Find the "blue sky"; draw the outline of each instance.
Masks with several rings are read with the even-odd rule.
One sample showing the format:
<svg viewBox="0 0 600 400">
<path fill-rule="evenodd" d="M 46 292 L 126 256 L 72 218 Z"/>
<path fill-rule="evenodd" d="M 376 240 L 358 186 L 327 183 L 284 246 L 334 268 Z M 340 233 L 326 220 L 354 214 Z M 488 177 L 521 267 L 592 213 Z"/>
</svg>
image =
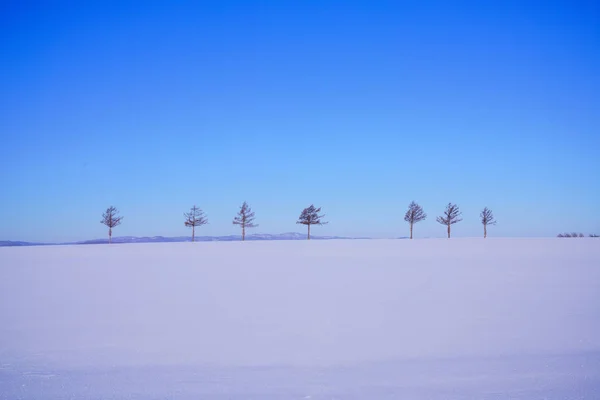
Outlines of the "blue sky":
<svg viewBox="0 0 600 400">
<path fill-rule="evenodd" d="M 322 208 L 331 224 L 313 229 L 314 234 L 395 237 L 409 234 L 403 216 L 409 201 L 416 200 L 430 217 L 415 227 L 415 237 L 444 237 L 445 229 L 434 221 L 449 201 L 460 205 L 465 220 L 452 228 L 455 236 L 481 236 L 478 214 L 485 205 L 493 209 L 499 222 L 489 236 L 554 236 L 563 230 L 600 234 L 600 156 L 600 7 L 593 1 L 496 1 L 492 2 L 402 1 L 329 2 L 325 1 L 221 1 L 215 2 L 80 2 L 76 5 L 57 2 L 2 2 L 0 13 L 0 130 L 2 134 L 0 240 L 62 241 L 104 237 L 107 229 L 99 223 L 103 210 L 114 204 L 125 218 L 114 235 L 187 235 L 182 214 L 195 203 L 207 212 L 210 224 L 199 229 L 197 234 L 215 235 L 239 233 L 231 221 L 244 199 L 254 208 L 260 226 L 252 232 L 304 231 L 294 223 L 303 208 L 313 203 Z"/>
</svg>

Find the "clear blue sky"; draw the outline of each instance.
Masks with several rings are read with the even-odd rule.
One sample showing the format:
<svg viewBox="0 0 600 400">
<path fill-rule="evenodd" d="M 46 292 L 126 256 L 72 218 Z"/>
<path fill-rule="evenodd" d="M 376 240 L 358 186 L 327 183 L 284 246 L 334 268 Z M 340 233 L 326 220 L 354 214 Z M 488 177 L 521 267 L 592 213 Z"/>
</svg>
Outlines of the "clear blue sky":
<svg viewBox="0 0 600 400">
<path fill-rule="evenodd" d="M 114 204 L 125 218 L 114 235 L 188 235 L 181 215 L 195 203 L 206 211 L 210 222 L 196 234 L 216 235 L 238 233 L 231 221 L 241 203 L 246 199 L 256 212 L 259 232 L 305 231 L 294 223 L 303 208 L 313 203 L 322 208 L 331 224 L 313 229 L 314 234 L 396 237 L 409 233 L 402 216 L 411 199 L 421 204 L 430 217 L 415 227 L 416 237 L 444 236 L 446 230 L 434 220 L 449 202 L 460 204 L 465 220 L 454 226 L 455 237 L 481 235 L 478 213 L 485 205 L 493 209 L 500 224 L 490 229 L 490 236 L 554 236 L 563 230 L 600 234 L 600 6 L 594 1 L 379 1 L 328 1 L 100 2 L 51 2 L 4 1 L 0 7 L 0 130 L 2 134 L 0 240 L 61 241 L 104 237 L 107 229 L 99 223 L 103 210 Z"/>
</svg>

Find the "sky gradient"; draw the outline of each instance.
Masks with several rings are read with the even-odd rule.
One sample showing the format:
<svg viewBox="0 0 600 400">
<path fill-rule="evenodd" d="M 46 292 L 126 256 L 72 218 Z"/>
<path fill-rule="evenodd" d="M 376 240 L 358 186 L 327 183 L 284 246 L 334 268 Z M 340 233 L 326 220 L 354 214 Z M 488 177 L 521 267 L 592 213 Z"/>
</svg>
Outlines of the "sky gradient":
<svg viewBox="0 0 600 400">
<path fill-rule="evenodd" d="M 499 223 L 488 231 L 489 236 L 553 236 L 565 230 L 600 234 L 600 156 L 600 6 L 593 1 L 402 2 L 244 1 L 194 2 L 133 2 L 95 3 L 2 2 L 0 9 L 0 130 L 2 134 L 0 240 L 65 241 L 105 237 L 107 232 L 100 222 L 102 211 L 114 204 L 125 218 L 113 236 L 178 236 L 192 233 L 183 225 L 183 214 L 195 203 L 207 213 L 210 224 L 198 229 L 196 235 L 222 235 L 240 233 L 231 221 L 244 200 L 254 208 L 259 226 L 248 233 L 303 231 L 295 222 L 304 206 L 321 206 L 331 224 L 313 229 L 313 235 L 392 237 L 409 235 L 403 216 L 411 199 L 422 205 L 429 218 L 415 226 L 415 237 L 443 237 L 446 229 L 434 221 L 449 201 L 460 205 L 465 220 L 452 228 L 454 237 L 483 235 L 478 215 L 485 205 L 493 210 Z"/>
</svg>

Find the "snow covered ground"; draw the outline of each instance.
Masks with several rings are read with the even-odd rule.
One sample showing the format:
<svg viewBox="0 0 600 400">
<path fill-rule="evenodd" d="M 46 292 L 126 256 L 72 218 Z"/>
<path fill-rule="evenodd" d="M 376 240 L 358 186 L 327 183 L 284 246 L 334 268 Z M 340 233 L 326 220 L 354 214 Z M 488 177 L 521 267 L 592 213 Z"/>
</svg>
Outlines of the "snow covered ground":
<svg viewBox="0 0 600 400">
<path fill-rule="evenodd" d="M 510 399 L 600 399 L 600 239 L 496 239 L 361 240 L 131 244 L 0 248 L 0 399 Z"/>
</svg>

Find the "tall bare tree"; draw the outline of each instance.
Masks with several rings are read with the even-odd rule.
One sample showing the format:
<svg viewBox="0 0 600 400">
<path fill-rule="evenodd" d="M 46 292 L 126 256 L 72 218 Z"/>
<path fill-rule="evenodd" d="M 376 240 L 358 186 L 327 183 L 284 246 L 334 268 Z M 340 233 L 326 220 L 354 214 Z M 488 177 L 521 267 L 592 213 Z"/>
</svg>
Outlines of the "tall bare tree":
<svg viewBox="0 0 600 400">
<path fill-rule="evenodd" d="M 460 212 L 459 208 L 456 204 L 448 203 L 444 212 L 442 216 L 437 217 L 436 221 L 441 224 L 447 226 L 447 234 L 449 239 L 451 236 L 451 225 L 452 225 L 461 221 L 460 215 L 462 215 L 462 212 Z"/>
<path fill-rule="evenodd" d="M 484 238 L 488 237 L 487 236 L 487 225 L 495 225 L 497 222 L 494 217 L 493 214 L 492 210 L 491 210 L 486 207 L 481 211 L 480 216 L 480 218 L 484 228 Z"/>
<path fill-rule="evenodd" d="M 242 230 L 242 241 L 246 240 L 245 239 L 245 234 L 246 228 L 253 228 L 259 226 L 256 224 L 254 224 L 255 214 L 247 203 L 248 202 L 244 201 L 239 211 L 232 222 L 235 225 L 241 226 Z"/>
<path fill-rule="evenodd" d="M 417 202 L 412 201 L 409 205 L 409 207 L 405 215 L 404 220 L 410 224 L 410 239 L 413 239 L 413 224 L 417 223 L 426 219 L 427 215 L 423 210 L 421 206 L 416 203 Z"/>
<path fill-rule="evenodd" d="M 113 206 L 111 206 L 103 213 L 101 223 L 105 225 L 109 228 L 109 244 L 112 243 L 112 229 L 117 226 L 121 224 L 122 216 L 118 216 L 118 210 Z"/>
<path fill-rule="evenodd" d="M 207 218 L 202 210 L 194 205 L 191 209 L 189 213 L 184 213 L 185 220 L 184 225 L 192 228 L 192 242 L 196 241 L 195 240 L 195 227 L 204 225 L 208 223 Z"/>
<path fill-rule="evenodd" d="M 302 224 L 307 226 L 308 228 L 307 240 L 310 240 L 310 229 L 311 225 L 324 225 L 329 223 L 321 221 L 326 215 L 318 215 L 321 211 L 321 207 L 316 208 L 311 204 L 310 206 L 304 209 L 300 215 L 298 220 L 295 224 Z"/>
</svg>

